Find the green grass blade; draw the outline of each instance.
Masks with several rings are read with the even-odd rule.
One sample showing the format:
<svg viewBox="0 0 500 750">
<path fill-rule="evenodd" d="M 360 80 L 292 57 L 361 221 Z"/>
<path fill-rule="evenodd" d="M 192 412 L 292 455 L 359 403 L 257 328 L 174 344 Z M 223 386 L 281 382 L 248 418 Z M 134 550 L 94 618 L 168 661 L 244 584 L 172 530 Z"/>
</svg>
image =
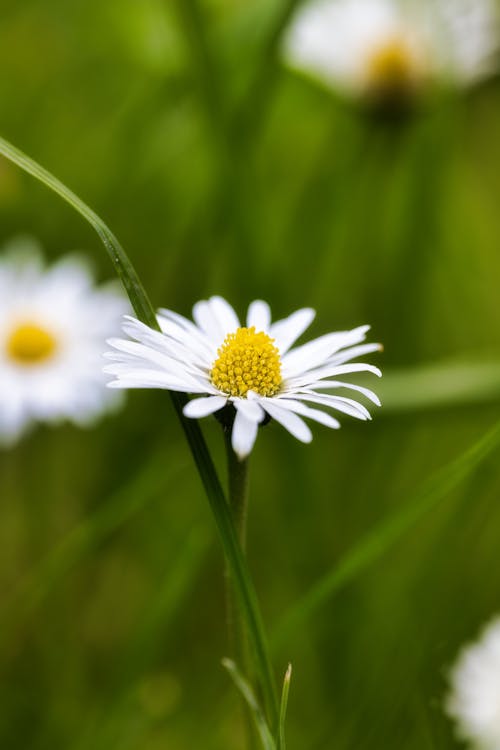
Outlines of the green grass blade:
<svg viewBox="0 0 500 750">
<path fill-rule="evenodd" d="M 172 401 L 183 428 L 212 510 L 238 595 L 256 657 L 256 666 L 265 699 L 266 706 L 273 726 L 277 726 L 278 710 L 275 685 L 268 653 L 268 648 L 256 595 L 237 536 L 228 504 L 219 479 L 198 422 L 184 417 L 182 409 L 186 399 L 182 394 L 170 392 Z M 95 212 L 54 176 L 18 149 L 0 137 L 0 153 L 55 192 L 78 211 L 93 227 L 101 239 L 110 256 L 116 271 L 128 294 L 138 318 L 151 327 L 159 329 L 154 311 L 141 283 L 125 252 L 111 231 Z"/>
<path fill-rule="evenodd" d="M 155 313 L 135 270 L 118 240 L 97 214 L 61 182 L 49 172 L 21 151 L 0 136 L 0 153 L 23 170 L 37 179 L 59 195 L 89 222 L 99 236 L 110 256 L 116 271 L 126 290 L 135 311 L 140 320 L 154 328 L 158 328 Z"/>
<path fill-rule="evenodd" d="M 280 708 L 279 731 L 277 746 L 277 750 L 286 750 L 285 729 L 286 715 L 288 703 L 289 690 L 290 686 L 292 671 L 292 666 L 290 663 L 285 673 L 283 684 Z"/>
<path fill-rule="evenodd" d="M 254 722 L 264 750 L 276 750 L 276 746 L 262 710 L 249 683 L 243 676 L 232 659 L 222 659 L 222 664 L 229 674 L 248 707 Z"/>
<path fill-rule="evenodd" d="M 290 609 L 276 629 L 272 645 L 277 646 L 334 595 L 340 589 L 355 578 L 380 557 L 427 513 L 431 511 L 446 495 L 474 471 L 500 444 L 500 423 L 497 423 L 488 433 L 470 448 L 431 477 L 411 499 L 402 511 L 381 522 L 347 553 L 344 559 L 314 585 L 302 599 Z"/>
<path fill-rule="evenodd" d="M 483 362 L 436 362 L 402 370 L 385 371 L 383 380 L 376 388 L 384 407 L 383 413 L 396 412 L 448 407 L 456 405 L 471 404 L 497 400 L 500 395 L 500 362 L 492 360 Z"/>
</svg>

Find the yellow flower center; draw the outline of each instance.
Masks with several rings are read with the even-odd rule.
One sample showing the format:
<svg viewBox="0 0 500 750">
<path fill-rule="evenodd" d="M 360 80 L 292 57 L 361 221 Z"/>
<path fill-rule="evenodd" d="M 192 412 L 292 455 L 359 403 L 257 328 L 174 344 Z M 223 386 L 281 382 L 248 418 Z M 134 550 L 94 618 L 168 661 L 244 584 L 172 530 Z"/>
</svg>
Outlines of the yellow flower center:
<svg viewBox="0 0 500 750">
<path fill-rule="evenodd" d="M 37 325 L 29 322 L 17 326 L 12 332 L 7 341 L 7 352 L 10 358 L 18 364 L 29 366 L 38 364 L 50 358 L 54 353 L 57 347 L 57 343 L 54 337 L 51 333 Z"/>
<path fill-rule="evenodd" d="M 420 72 L 418 63 L 412 50 L 404 39 L 394 37 L 377 47 L 370 56 L 367 62 L 366 73 L 367 85 L 372 91 L 384 93 L 402 93 L 412 89 L 418 81 Z"/>
<path fill-rule="evenodd" d="M 249 328 L 238 328 L 236 332 L 227 335 L 222 345 L 218 350 L 218 357 L 214 363 L 210 374 L 212 382 L 219 390 L 232 396 L 245 397 L 249 390 L 264 396 L 271 396 L 277 393 L 282 383 L 280 355 L 271 338 L 263 332 L 256 332 L 255 327 Z"/>
</svg>

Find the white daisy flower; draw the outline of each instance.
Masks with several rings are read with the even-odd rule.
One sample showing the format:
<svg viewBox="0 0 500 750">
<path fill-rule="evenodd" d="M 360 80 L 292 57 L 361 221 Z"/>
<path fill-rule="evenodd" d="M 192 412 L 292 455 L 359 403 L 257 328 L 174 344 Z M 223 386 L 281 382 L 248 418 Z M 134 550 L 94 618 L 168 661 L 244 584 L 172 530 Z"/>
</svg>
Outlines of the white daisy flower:
<svg viewBox="0 0 500 750">
<path fill-rule="evenodd" d="M 291 66 L 307 71 L 332 87 L 356 96 L 394 99 L 411 96 L 430 83 L 467 85 L 496 71 L 500 34 L 498 14 L 495 0 L 361 0 L 314 0 L 301 7 L 292 22 L 285 39 L 285 55 Z"/>
<path fill-rule="evenodd" d="M 82 258 L 68 257 L 58 262 L 49 269 L 44 269 L 36 243 L 30 240 L 20 240 L 12 244 L 10 251 L 0 258 L 0 444 L 12 445 L 33 422 L 57 422 L 67 419 L 81 425 L 90 423 L 100 414 L 117 403 L 106 387 L 102 371 L 101 351 L 106 337 L 119 329 L 119 322 L 128 305 L 118 291 L 110 287 L 95 290 L 89 269 Z"/>
<path fill-rule="evenodd" d="M 249 307 L 245 327 L 241 326 L 235 311 L 223 298 L 215 296 L 206 301 L 199 301 L 193 308 L 194 323 L 175 312 L 161 309 L 157 318 L 162 332 L 155 331 L 128 316 L 122 330 L 134 340 L 112 339 L 107 343 L 116 350 L 105 355 L 114 362 L 104 369 L 117 378 L 108 385 L 114 388 L 160 388 L 200 395 L 185 406 L 184 412 L 187 417 L 198 418 L 215 413 L 232 403 L 235 413 L 232 431 L 232 447 L 241 460 L 252 451 L 260 423 L 270 418 L 284 426 L 293 436 L 306 443 L 311 442 L 312 434 L 302 416 L 335 429 L 341 424 L 325 410 L 332 409 L 363 420 L 370 419 L 369 411 L 357 401 L 328 392 L 346 388 L 359 392 L 378 406 L 379 400 L 371 390 L 336 379 L 347 373 L 370 372 L 380 376 L 380 371 L 372 365 L 349 362 L 356 357 L 381 349 L 378 344 L 362 344 L 369 326 L 327 334 L 296 348 L 290 348 L 314 319 L 315 312 L 308 308 L 299 310 L 283 320 L 272 323 L 270 307 L 264 301 L 253 301 Z"/>
<path fill-rule="evenodd" d="M 451 684 L 451 692 L 446 705 L 447 713 L 456 721 L 459 736 L 478 750 L 500 750 L 500 618 L 495 618 L 483 631 L 478 641 L 464 648 L 460 654 L 450 676 Z"/>
</svg>

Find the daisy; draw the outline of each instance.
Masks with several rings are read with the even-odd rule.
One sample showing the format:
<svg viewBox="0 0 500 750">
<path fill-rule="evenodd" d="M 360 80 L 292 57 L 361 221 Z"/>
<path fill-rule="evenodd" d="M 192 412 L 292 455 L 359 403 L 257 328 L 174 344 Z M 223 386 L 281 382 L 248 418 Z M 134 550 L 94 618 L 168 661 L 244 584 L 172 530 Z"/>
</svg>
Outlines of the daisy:
<svg viewBox="0 0 500 750">
<path fill-rule="evenodd" d="M 463 649 L 451 673 L 451 692 L 446 705 L 447 712 L 456 721 L 458 732 L 461 738 L 470 742 L 473 747 L 479 750 L 500 750 L 500 617 L 487 625 L 477 642 Z"/>
<path fill-rule="evenodd" d="M 44 270 L 37 244 L 30 240 L 17 240 L 0 261 L 0 443 L 11 446 L 33 422 L 57 422 L 66 419 L 81 425 L 90 423 L 100 414 L 118 402 L 106 388 L 100 365 L 102 346 L 107 336 L 118 330 L 121 317 L 128 307 L 123 297 L 113 287 L 95 289 L 89 270 L 83 259 L 69 256 Z"/>
<path fill-rule="evenodd" d="M 496 0 L 360 0 L 315 0 L 301 7 L 292 22 L 285 39 L 285 56 L 292 66 L 309 72 L 330 86 L 359 97 L 368 97 L 376 100 L 412 98 L 430 83 L 467 85 L 494 72 L 500 37 Z"/>
<path fill-rule="evenodd" d="M 193 308 L 194 323 L 171 310 L 161 309 L 158 316 L 161 333 L 128 316 L 122 330 L 133 340 L 112 339 L 108 342 L 114 350 L 105 355 L 114 362 L 104 369 L 116 377 L 108 386 L 115 388 L 160 388 L 198 395 L 183 408 L 186 417 L 201 418 L 229 407 L 234 420 L 231 439 L 233 449 L 241 460 L 252 450 L 260 424 L 272 418 L 302 442 L 311 442 L 312 434 L 303 417 L 335 429 L 341 425 L 326 409 L 331 409 L 364 420 L 370 419 L 369 411 L 356 400 L 328 392 L 346 388 L 360 393 L 378 406 L 380 401 L 371 390 L 335 379 L 347 373 L 370 372 L 380 376 L 380 371 L 371 365 L 349 362 L 357 357 L 380 349 L 379 344 L 362 344 L 369 326 L 363 326 L 350 331 L 329 333 L 292 350 L 294 343 L 312 322 L 316 312 L 309 308 L 298 310 L 285 319 L 272 323 L 270 307 L 263 301 L 253 301 L 248 310 L 246 326 L 242 327 L 234 310 L 223 298 L 215 296 L 206 301 L 199 301 Z"/>
</svg>

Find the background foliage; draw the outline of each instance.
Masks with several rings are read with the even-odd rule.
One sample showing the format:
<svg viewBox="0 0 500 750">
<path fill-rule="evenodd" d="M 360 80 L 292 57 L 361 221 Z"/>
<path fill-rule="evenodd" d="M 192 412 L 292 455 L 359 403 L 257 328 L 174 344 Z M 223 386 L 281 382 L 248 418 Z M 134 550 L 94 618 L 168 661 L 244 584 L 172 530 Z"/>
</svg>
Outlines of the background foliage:
<svg viewBox="0 0 500 750">
<path fill-rule="evenodd" d="M 346 420 L 338 435 L 317 427 L 313 444 L 305 448 L 273 425 L 262 431 L 253 454 L 249 554 L 280 674 L 293 661 L 288 727 L 290 750 L 457 748 L 441 709 L 448 669 L 460 645 L 500 608 L 498 552 L 500 525 L 498 456 L 493 453 L 387 545 L 383 525 L 418 500 L 420 487 L 434 472 L 473 445 L 500 417 L 500 306 L 498 295 L 500 220 L 496 199 L 500 186 L 500 83 L 496 78 L 462 97 L 449 97 L 404 123 L 379 122 L 281 65 L 276 46 L 290 2 L 227 0 L 73 0 L 2 0 L 0 35 L 0 128 L 4 135 L 49 168 L 103 216 L 129 252 L 154 302 L 188 314 L 193 301 L 214 293 L 225 295 L 242 314 L 252 298 L 269 299 L 277 318 L 305 304 L 318 309 L 313 334 L 371 322 L 375 338 L 384 342 L 382 394 L 384 405 L 369 425 Z M 166 394 L 133 392 L 124 411 L 89 431 L 40 428 L 13 450 L 0 453 L 1 710 L 0 746 L 14 750 L 144 750 L 240 747 L 238 701 L 218 659 L 226 654 L 221 554 L 203 493 Z M 41 239 L 50 258 L 77 248 L 91 255 L 99 278 L 109 278 L 112 270 L 92 230 L 58 198 L 5 161 L 0 161 L 0 236 L 32 234 Z M 381 550 L 332 593 L 307 609 L 302 600 L 373 528 Z M 221 461 L 218 427 L 207 419 L 204 430 Z"/>
</svg>

